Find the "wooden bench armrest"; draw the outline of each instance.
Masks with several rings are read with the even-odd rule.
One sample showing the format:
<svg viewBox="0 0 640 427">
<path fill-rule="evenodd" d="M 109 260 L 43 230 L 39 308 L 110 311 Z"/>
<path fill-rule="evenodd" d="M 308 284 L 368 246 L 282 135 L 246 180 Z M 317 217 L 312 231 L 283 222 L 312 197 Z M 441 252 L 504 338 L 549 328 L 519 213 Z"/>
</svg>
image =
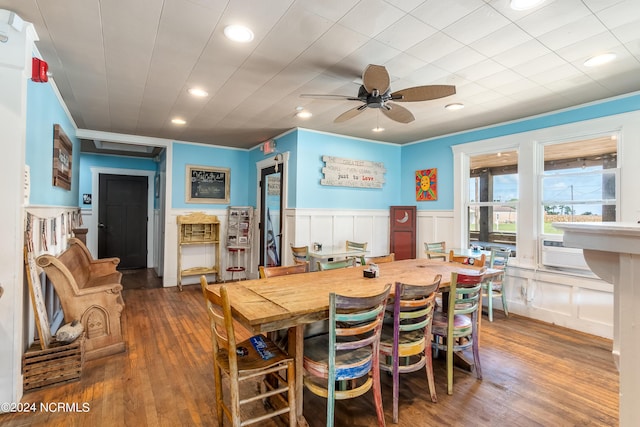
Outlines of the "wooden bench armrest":
<svg viewBox="0 0 640 427">
<path fill-rule="evenodd" d="M 91 260 L 89 266 L 91 276 L 99 276 L 108 275 L 116 272 L 116 269 L 120 261 L 120 259 L 116 257 L 112 257 L 114 258 L 94 259 Z"/>
</svg>

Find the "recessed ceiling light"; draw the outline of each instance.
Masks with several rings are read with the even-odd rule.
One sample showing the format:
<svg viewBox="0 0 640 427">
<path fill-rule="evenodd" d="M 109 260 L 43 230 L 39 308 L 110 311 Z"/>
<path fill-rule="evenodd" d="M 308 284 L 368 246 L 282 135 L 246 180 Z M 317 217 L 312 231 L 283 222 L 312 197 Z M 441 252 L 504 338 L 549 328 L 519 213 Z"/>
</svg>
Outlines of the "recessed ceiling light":
<svg viewBox="0 0 640 427">
<path fill-rule="evenodd" d="M 616 58 L 616 54 L 614 53 L 606 53 L 598 55 L 597 55 L 590 58 L 585 61 L 584 64 L 585 66 L 590 67 L 602 65 L 612 61 Z"/>
<path fill-rule="evenodd" d="M 205 97 L 209 95 L 205 90 L 198 88 L 191 88 L 187 91 L 192 95 L 198 97 Z"/>
<path fill-rule="evenodd" d="M 178 125 L 182 125 L 186 124 L 186 121 L 184 119 L 178 118 L 174 118 L 170 121 L 174 124 Z"/>
<path fill-rule="evenodd" d="M 377 126 L 379 127 L 377 127 L 372 129 L 373 132 L 382 132 L 386 129 L 382 127 Z"/>
<path fill-rule="evenodd" d="M 300 111 L 296 113 L 296 117 L 300 118 L 305 119 L 312 117 L 313 114 L 311 112 L 303 110 Z"/>
<path fill-rule="evenodd" d="M 240 25 L 230 25 L 224 28 L 224 32 L 225 36 L 231 40 L 236 42 L 247 43 L 253 40 L 254 36 L 253 32 L 248 28 L 244 26 Z"/>
<path fill-rule="evenodd" d="M 447 104 L 444 108 L 448 110 L 459 110 L 464 108 L 464 104 L 460 103 L 454 103 L 450 104 Z"/>
<path fill-rule="evenodd" d="M 512 9 L 521 11 L 522 10 L 527 10 L 535 7 L 539 5 L 545 1 L 546 0 L 511 0 L 510 5 Z"/>
</svg>

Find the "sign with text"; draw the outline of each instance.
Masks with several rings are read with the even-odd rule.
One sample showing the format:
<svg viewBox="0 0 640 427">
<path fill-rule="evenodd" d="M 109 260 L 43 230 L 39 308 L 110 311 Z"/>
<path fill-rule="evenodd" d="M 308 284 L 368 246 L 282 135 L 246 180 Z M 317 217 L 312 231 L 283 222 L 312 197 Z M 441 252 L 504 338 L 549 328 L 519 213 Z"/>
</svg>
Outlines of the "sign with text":
<svg viewBox="0 0 640 427">
<path fill-rule="evenodd" d="M 321 169 L 324 176 L 320 183 L 327 186 L 337 186 L 367 188 L 382 188 L 384 182 L 384 175 L 386 171 L 382 162 L 376 162 L 364 160 L 357 160 L 341 158 L 330 156 L 323 156 L 322 159 L 326 166 Z"/>
</svg>

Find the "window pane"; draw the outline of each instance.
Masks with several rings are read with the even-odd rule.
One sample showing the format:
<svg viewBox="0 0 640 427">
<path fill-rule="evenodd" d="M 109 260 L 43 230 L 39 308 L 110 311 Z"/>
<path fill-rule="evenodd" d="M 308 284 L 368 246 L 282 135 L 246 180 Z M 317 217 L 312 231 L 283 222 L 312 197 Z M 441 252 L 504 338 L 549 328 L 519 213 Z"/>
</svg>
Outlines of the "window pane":
<svg viewBox="0 0 640 427">
<path fill-rule="evenodd" d="M 517 225 L 517 210 L 515 206 L 497 204 L 490 206 L 470 206 L 468 210 L 468 218 L 469 238 L 470 244 L 477 244 L 484 247 L 507 245 L 515 250 Z"/>
<path fill-rule="evenodd" d="M 487 247 L 499 245 L 508 245 L 515 251 L 516 233 L 516 212 L 515 203 L 518 199 L 518 151 L 513 151 L 492 153 L 474 156 L 470 158 L 470 170 L 468 212 L 469 243 Z"/>
<path fill-rule="evenodd" d="M 542 190 L 542 198 L 543 234 L 562 234 L 562 231 L 551 226 L 552 222 L 595 222 L 616 220 L 616 184 L 617 162 L 617 140 L 612 134 L 583 140 L 544 146 L 544 172 L 541 180 Z"/>
</svg>

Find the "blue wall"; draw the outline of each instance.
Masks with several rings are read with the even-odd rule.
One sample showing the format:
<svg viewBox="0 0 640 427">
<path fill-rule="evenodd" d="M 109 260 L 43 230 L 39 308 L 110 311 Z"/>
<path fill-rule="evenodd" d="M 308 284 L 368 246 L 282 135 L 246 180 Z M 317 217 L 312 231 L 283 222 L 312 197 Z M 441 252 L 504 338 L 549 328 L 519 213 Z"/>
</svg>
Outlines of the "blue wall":
<svg viewBox="0 0 640 427">
<path fill-rule="evenodd" d="M 378 209 L 386 209 L 391 205 L 399 204 L 401 191 L 400 176 L 401 146 L 393 144 L 382 143 L 299 129 L 298 137 L 297 164 L 292 163 L 296 169 L 295 207 L 300 208 Z M 381 189 L 358 188 L 326 186 L 320 185 L 324 163 L 321 159 L 323 155 L 333 156 L 351 159 L 374 161 L 383 163 L 386 170 L 384 178 L 385 182 Z"/>
<path fill-rule="evenodd" d="M 417 210 L 453 210 L 453 154 L 450 146 L 476 141 L 556 126 L 633 111 L 640 110 L 640 94 L 633 94 L 615 99 L 520 121 L 423 141 L 403 146 L 402 151 L 402 197 L 401 204 L 406 205 L 417 204 Z M 438 167 L 438 201 L 415 202 L 415 170 Z"/>
<path fill-rule="evenodd" d="M 88 207 L 91 205 L 84 205 L 82 198 L 83 194 L 92 194 L 92 175 L 91 168 L 95 167 L 104 168 L 123 169 L 142 170 L 155 171 L 158 165 L 151 159 L 128 157 L 105 155 L 100 155 L 83 153 L 80 160 L 79 171 L 79 197 L 77 203 L 81 206 Z M 154 182 L 148 182 L 149 186 L 153 186 Z"/>
<path fill-rule="evenodd" d="M 26 151 L 25 160 L 30 169 L 30 205 L 66 206 L 70 207 L 78 205 L 78 187 L 80 142 L 75 136 L 75 129 L 49 83 L 35 83 L 29 79 L 27 85 L 27 112 Z M 72 163 L 72 183 L 70 191 L 58 187 L 54 187 L 52 183 L 53 153 L 53 130 L 54 124 L 60 124 L 62 128 L 73 144 Z"/>
<path fill-rule="evenodd" d="M 190 144 L 174 142 L 173 147 L 172 182 L 167 184 L 172 186 L 172 194 L 171 207 L 175 209 L 221 209 L 229 205 L 213 204 L 195 204 L 186 202 L 186 182 L 186 165 L 208 166 L 230 169 L 230 205 L 239 206 L 248 205 L 250 198 L 255 198 L 255 188 L 249 191 L 248 178 L 251 168 L 255 169 L 255 165 L 249 165 L 249 152 L 245 150 L 231 149 L 198 144 Z M 255 180 L 252 185 L 255 187 Z"/>
</svg>

